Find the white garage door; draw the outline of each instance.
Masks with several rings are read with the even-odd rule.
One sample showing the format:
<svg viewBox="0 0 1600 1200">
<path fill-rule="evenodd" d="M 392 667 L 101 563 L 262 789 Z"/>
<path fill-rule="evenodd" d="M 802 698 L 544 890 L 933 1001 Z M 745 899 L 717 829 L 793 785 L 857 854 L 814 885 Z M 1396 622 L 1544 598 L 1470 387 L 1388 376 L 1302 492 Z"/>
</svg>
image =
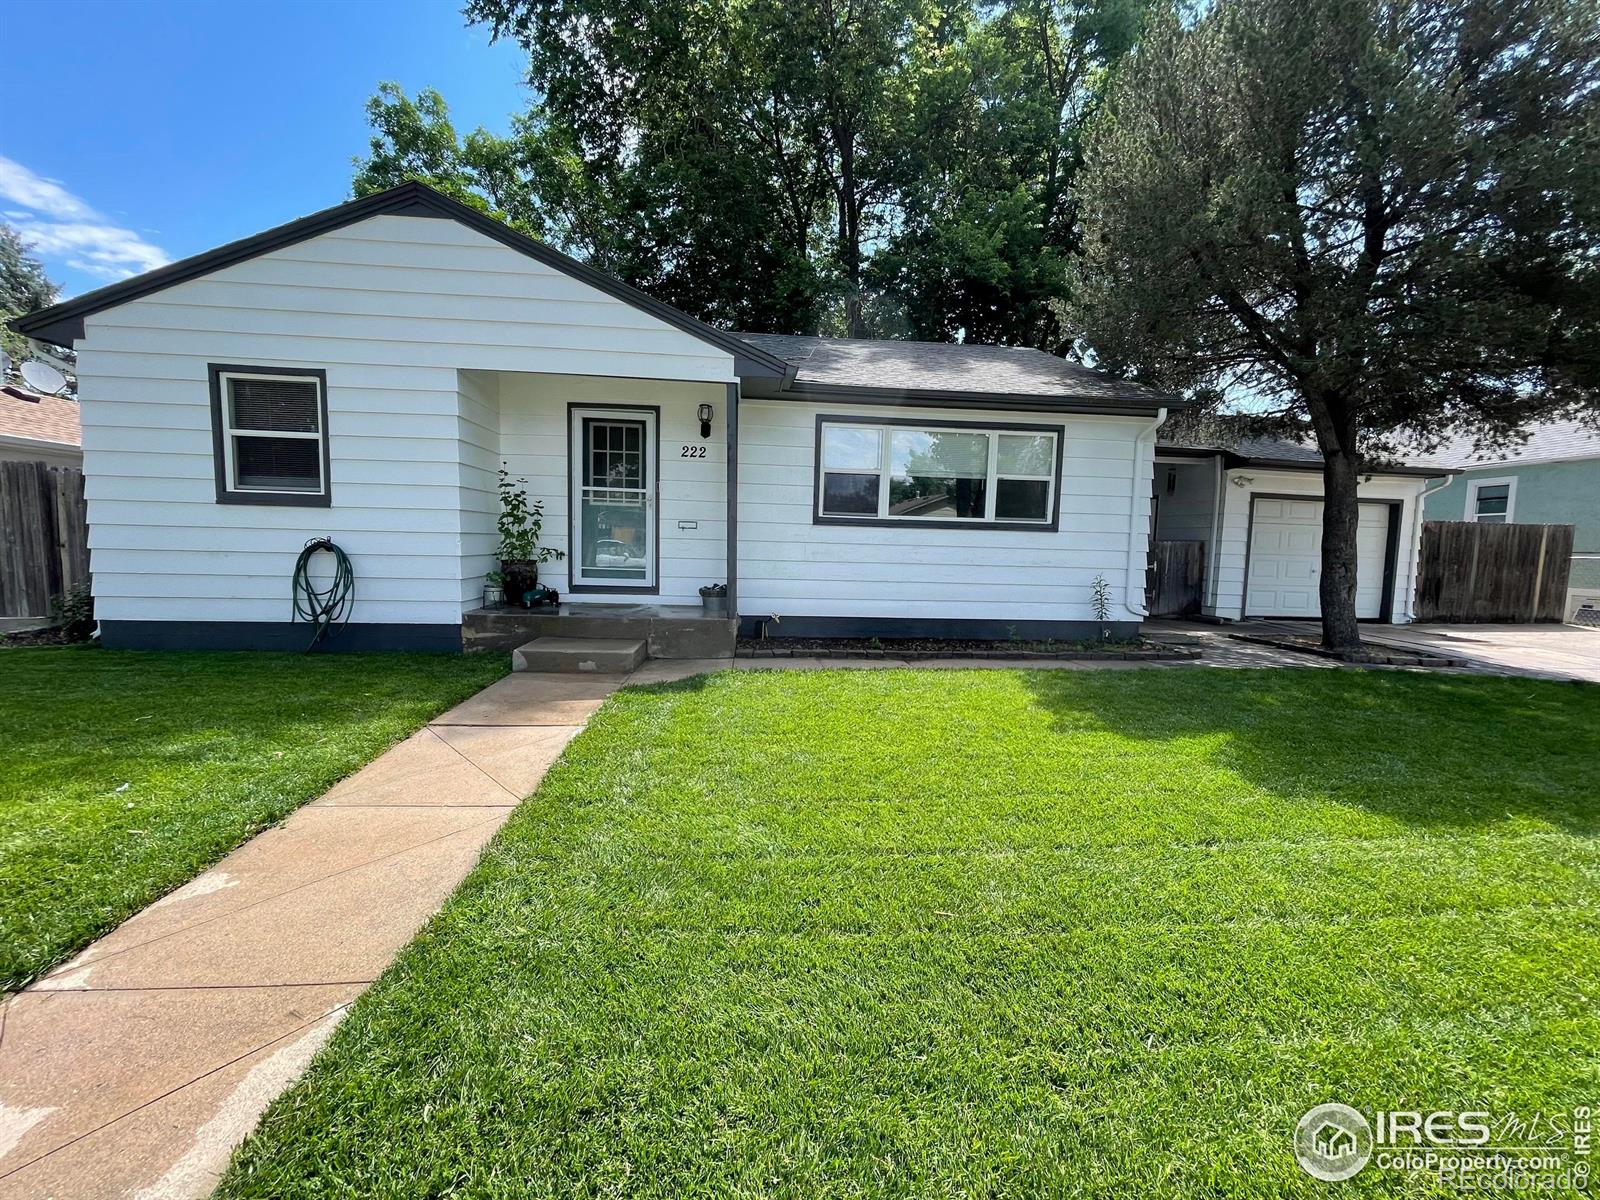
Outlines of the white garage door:
<svg viewBox="0 0 1600 1200">
<path fill-rule="evenodd" d="M 1319 584 L 1322 519 L 1322 501 L 1257 497 L 1254 502 L 1245 608 L 1246 616 L 1320 616 Z M 1379 619 L 1382 614 L 1383 582 L 1387 557 L 1388 505 L 1363 503 L 1359 508 L 1356 613 L 1360 619 Z"/>
</svg>

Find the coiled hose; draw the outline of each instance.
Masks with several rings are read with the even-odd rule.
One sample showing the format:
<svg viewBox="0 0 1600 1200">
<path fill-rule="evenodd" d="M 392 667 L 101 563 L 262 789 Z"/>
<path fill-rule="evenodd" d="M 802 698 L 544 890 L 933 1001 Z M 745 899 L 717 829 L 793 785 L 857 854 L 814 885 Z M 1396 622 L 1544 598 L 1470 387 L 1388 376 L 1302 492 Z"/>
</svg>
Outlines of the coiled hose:
<svg viewBox="0 0 1600 1200">
<path fill-rule="evenodd" d="M 348 557 L 330 538 L 310 539 L 298 556 L 293 572 L 292 591 L 295 621 L 305 620 L 316 626 L 306 652 L 314 649 L 336 623 L 342 625 L 348 620 L 354 601 L 354 574 Z M 318 588 L 309 577 L 309 566 L 315 555 L 326 550 L 334 556 L 334 571 L 332 579 L 325 588 Z"/>
</svg>

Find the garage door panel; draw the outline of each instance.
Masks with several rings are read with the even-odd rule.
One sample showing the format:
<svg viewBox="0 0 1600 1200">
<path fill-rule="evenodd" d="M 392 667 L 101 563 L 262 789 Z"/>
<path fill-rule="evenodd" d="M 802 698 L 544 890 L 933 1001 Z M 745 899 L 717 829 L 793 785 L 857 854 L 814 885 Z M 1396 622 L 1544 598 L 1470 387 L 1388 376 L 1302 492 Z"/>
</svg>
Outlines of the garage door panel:
<svg viewBox="0 0 1600 1200">
<path fill-rule="evenodd" d="M 1318 583 L 1320 571 L 1322 501 L 1311 501 L 1257 498 L 1254 505 L 1250 538 L 1246 616 L 1321 616 Z M 1365 503 L 1358 509 L 1356 613 L 1361 620 L 1381 618 L 1388 543 L 1389 513 L 1388 505 Z"/>
</svg>

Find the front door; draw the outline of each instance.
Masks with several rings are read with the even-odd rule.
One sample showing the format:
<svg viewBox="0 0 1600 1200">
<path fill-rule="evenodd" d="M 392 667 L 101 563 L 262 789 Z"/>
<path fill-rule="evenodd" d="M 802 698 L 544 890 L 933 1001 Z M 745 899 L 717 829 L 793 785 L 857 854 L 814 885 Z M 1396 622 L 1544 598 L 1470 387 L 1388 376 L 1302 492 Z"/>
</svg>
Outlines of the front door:
<svg viewBox="0 0 1600 1200">
<path fill-rule="evenodd" d="M 650 591 L 656 588 L 656 414 L 653 410 L 572 408 L 570 436 L 574 449 L 572 475 L 573 548 L 572 591 Z"/>
</svg>

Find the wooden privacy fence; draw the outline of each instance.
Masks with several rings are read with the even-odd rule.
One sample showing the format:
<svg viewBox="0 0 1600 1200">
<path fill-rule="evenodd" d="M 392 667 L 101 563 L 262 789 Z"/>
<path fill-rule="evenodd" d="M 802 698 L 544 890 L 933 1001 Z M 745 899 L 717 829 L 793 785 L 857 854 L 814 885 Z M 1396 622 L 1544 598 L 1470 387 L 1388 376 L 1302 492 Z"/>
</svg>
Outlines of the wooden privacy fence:
<svg viewBox="0 0 1600 1200">
<path fill-rule="evenodd" d="M 0 617 L 49 616 L 52 599 L 90 577 L 83 472 L 74 468 L 52 467 L 40 462 L 0 462 L 0 529 L 5 541 L 0 557 Z"/>
<path fill-rule="evenodd" d="M 1201 541 L 1164 540 L 1152 542 L 1147 573 L 1146 608 L 1151 616 L 1182 616 L 1199 612 L 1201 608 L 1205 543 Z"/>
<path fill-rule="evenodd" d="M 1494 524 L 1473 522 L 1427 521 L 1423 523 L 1416 598 L 1418 620 L 1454 622 L 1558 622 L 1563 620 L 1574 534 L 1572 525 Z"/>
</svg>

